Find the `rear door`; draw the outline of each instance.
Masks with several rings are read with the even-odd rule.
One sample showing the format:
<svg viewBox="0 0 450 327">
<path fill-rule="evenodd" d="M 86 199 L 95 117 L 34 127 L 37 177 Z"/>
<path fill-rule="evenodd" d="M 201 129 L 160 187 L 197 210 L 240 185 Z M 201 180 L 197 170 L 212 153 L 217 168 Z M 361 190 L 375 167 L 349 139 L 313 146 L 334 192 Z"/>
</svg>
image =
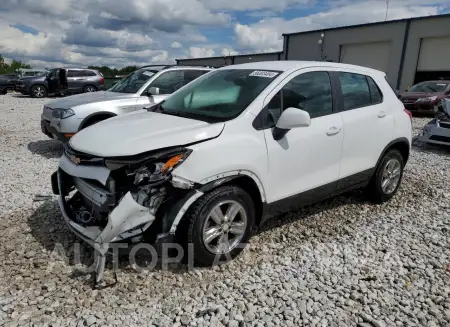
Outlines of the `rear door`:
<svg viewBox="0 0 450 327">
<path fill-rule="evenodd" d="M 391 108 L 384 100 L 383 95 L 374 78 L 358 72 L 336 71 L 332 74 L 335 82 L 340 88 L 340 104 L 345 133 L 342 151 L 339 188 L 344 188 L 365 182 L 371 176 L 373 171 L 382 152 L 392 139 L 395 126 L 394 116 Z"/>
<path fill-rule="evenodd" d="M 67 75 L 68 91 L 71 93 L 79 92 L 78 91 L 80 87 L 78 78 L 79 78 L 79 70 L 69 69 L 67 71 Z"/>
</svg>

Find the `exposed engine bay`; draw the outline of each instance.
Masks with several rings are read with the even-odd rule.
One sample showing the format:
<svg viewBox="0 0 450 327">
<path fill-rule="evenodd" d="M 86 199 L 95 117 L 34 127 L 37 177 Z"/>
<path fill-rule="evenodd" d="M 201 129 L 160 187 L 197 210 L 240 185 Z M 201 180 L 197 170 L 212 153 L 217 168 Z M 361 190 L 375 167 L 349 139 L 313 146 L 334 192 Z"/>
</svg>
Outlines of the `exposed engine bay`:
<svg viewBox="0 0 450 327">
<path fill-rule="evenodd" d="M 444 145 L 450 145 L 450 99 L 442 99 L 439 103 L 436 109 L 436 117 L 427 124 L 424 128 L 421 135 L 418 138 L 419 141 L 433 144 Z"/>
<path fill-rule="evenodd" d="M 102 280 L 106 260 L 105 256 L 112 242 L 126 242 L 133 243 L 145 240 L 154 242 L 161 234 L 168 233 L 175 217 L 166 215 L 167 209 L 162 209 L 165 204 L 169 207 L 183 199 L 194 186 L 192 182 L 171 176 L 171 172 L 189 156 L 190 150 L 179 147 L 155 151 L 149 154 L 136 156 L 132 158 L 101 158 L 77 152 L 66 145 L 58 171 L 52 175 L 52 185 L 54 193 L 60 195 L 59 202 L 64 218 L 71 229 L 81 238 L 94 247 L 96 252 L 95 271 L 95 283 Z M 162 215 L 159 210 L 164 211 L 164 221 L 159 219 Z M 148 229 L 156 221 L 156 227 Z"/>
</svg>

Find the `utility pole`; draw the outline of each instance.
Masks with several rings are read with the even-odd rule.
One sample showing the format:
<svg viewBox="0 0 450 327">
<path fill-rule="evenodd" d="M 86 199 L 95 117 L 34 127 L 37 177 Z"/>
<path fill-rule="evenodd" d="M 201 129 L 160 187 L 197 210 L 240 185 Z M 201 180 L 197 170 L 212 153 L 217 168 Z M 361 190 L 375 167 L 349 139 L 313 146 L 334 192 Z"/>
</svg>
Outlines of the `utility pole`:
<svg viewBox="0 0 450 327">
<path fill-rule="evenodd" d="M 386 0 L 386 6 L 385 21 L 386 21 L 388 16 L 389 6 L 389 0 Z"/>
</svg>

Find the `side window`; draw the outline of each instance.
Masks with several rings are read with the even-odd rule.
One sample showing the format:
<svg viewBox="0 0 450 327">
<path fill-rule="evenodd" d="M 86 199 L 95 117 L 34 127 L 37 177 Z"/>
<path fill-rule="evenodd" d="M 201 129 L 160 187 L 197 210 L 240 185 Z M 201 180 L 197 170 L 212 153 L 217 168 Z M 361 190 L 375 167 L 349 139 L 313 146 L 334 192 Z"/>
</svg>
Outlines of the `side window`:
<svg viewBox="0 0 450 327">
<path fill-rule="evenodd" d="M 80 72 L 82 73 L 82 75 L 86 77 L 90 77 L 95 76 L 97 75 L 92 71 L 88 70 L 84 70 Z"/>
<path fill-rule="evenodd" d="M 71 77 L 77 77 L 76 75 L 77 71 L 72 70 L 68 70 L 67 72 L 67 76 L 68 78 Z"/>
<path fill-rule="evenodd" d="M 84 77 L 87 75 L 85 75 L 83 70 L 75 70 L 73 71 L 74 77 Z"/>
<path fill-rule="evenodd" d="M 187 70 L 185 71 L 184 72 L 184 78 L 185 84 L 187 84 L 203 75 L 209 71 L 203 70 Z"/>
<path fill-rule="evenodd" d="M 311 118 L 316 118 L 333 113 L 333 102 L 331 84 L 330 78 L 328 72 L 310 72 L 296 76 L 283 87 L 272 99 L 268 105 L 269 118 L 269 122 L 273 122 L 272 126 L 276 123 L 282 112 L 284 110 L 290 107 L 301 109 L 309 113 Z"/>
<path fill-rule="evenodd" d="M 368 83 L 365 75 L 356 74 L 352 73 L 345 73 L 341 72 L 343 73 L 339 73 L 339 78 L 344 99 L 344 110 L 349 110 L 367 106 L 372 104 L 370 91 Z"/>
<path fill-rule="evenodd" d="M 159 76 L 156 80 L 151 83 L 150 87 L 156 87 L 160 89 L 160 94 L 170 94 L 174 92 L 180 88 L 184 85 L 184 72 L 180 70 L 175 70 L 173 71 L 166 72 Z"/>
<path fill-rule="evenodd" d="M 367 76 L 367 79 L 370 91 L 371 99 L 372 104 L 378 104 L 383 102 L 383 97 L 381 92 L 379 88 L 376 83 L 371 77 Z"/>
</svg>

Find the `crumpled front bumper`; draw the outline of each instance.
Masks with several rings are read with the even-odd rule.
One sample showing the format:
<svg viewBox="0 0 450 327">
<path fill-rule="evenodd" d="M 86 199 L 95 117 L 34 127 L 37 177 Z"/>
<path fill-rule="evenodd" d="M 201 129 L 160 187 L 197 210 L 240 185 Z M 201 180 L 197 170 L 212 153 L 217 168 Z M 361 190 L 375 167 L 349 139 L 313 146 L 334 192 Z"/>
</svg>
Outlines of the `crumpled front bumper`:
<svg viewBox="0 0 450 327">
<path fill-rule="evenodd" d="M 450 118 L 448 121 L 444 121 L 437 118 L 435 118 L 426 125 L 423 130 L 421 135 L 418 138 L 419 141 L 429 143 L 441 145 L 450 145 Z"/>
<path fill-rule="evenodd" d="M 66 200 L 68 194 L 64 194 L 66 187 L 63 175 L 65 174 L 72 179 L 84 178 L 88 179 L 93 177 L 93 172 L 95 173 L 101 167 L 83 167 L 73 164 L 68 160 L 67 156 L 63 155 L 60 161 L 60 167 L 57 172 L 56 176 L 52 177 L 52 187 L 55 193 L 59 194 L 58 202 L 62 213 L 63 218 L 69 228 L 81 239 L 93 247 L 96 252 L 95 272 L 97 284 L 102 279 L 104 271 L 106 256 L 111 243 L 128 241 L 132 239 L 140 236 L 148 229 L 155 219 L 149 208 L 142 206 L 136 202 L 130 192 L 126 193 L 110 213 L 108 215 L 106 227 L 94 226 L 84 226 L 76 222 L 70 212 Z M 99 196 L 105 196 L 94 187 L 87 187 L 81 188 L 79 182 L 74 182 L 75 187 L 77 192 L 89 199 L 95 200 Z M 107 178 L 107 172 L 103 171 L 103 174 L 96 174 L 97 180 L 102 181 L 105 185 Z"/>
</svg>

